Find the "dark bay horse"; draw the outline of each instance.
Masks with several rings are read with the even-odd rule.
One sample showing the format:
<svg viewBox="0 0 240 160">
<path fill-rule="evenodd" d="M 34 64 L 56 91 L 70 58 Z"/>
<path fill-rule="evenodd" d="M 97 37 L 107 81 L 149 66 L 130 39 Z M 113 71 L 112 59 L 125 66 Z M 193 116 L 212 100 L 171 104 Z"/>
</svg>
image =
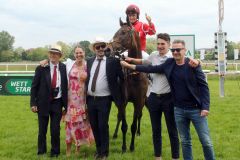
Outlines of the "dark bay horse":
<svg viewBox="0 0 240 160">
<path fill-rule="evenodd" d="M 118 129 L 121 121 L 122 122 L 121 131 L 122 129 L 123 138 L 122 151 L 126 153 L 126 135 L 128 126 L 126 120 L 126 107 L 128 102 L 132 102 L 134 107 L 133 120 L 131 127 L 131 133 L 132 135 L 130 147 L 130 151 L 134 151 L 135 148 L 134 143 L 136 132 L 140 136 L 140 125 L 142 114 L 142 110 L 144 106 L 146 98 L 146 94 L 148 85 L 148 81 L 146 73 L 133 72 L 127 69 L 123 69 L 124 73 L 124 79 L 125 77 L 124 83 L 122 86 L 122 91 L 124 94 L 124 101 L 122 105 L 118 106 L 118 118 L 116 128 L 114 133 L 113 138 L 117 138 Z M 112 40 L 109 44 L 111 51 L 110 55 L 116 57 L 121 58 L 121 53 L 128 50 L 128 57 L 137 58 L 142 58 L 140 43 L 139 33 L 132 27 L 130 23 L 123 23 L 120 18 L 120 28 L 115 34 Z"/>
</svg>

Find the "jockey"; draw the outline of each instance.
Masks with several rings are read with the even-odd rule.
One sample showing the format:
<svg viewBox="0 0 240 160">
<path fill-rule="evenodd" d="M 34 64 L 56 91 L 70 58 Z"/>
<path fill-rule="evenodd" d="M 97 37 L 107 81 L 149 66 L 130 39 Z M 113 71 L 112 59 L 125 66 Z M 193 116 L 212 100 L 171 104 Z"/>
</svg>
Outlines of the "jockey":
<svg viewBox="0 0 240 160">
<path fill-rule="evenodd" d="M 128 6 L 126 10 L 127 20 L 127 22 L 130 22 L 133 26 L 135 29 L 135 30 L 139 32 L 141 46 L 141 50 L 146 51 L 146 35 L 154 35 L 156 32 L 154 24 L 151 21 L 151 17 L 146 14 L 145 15 L 148 22 L 148 24 L 144 23 L 139 21 L 139 17 L 140 13 L 139 7 L 133 4 L 132 4 Z"/>
</svg>

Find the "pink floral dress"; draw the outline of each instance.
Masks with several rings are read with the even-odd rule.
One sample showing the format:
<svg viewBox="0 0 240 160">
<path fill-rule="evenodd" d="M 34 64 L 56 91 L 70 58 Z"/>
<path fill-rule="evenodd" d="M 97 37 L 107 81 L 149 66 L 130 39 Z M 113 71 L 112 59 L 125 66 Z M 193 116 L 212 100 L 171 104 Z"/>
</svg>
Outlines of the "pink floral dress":
<svg viewBox="0 0 240 160">
<path fill-rule="evenodd" d="M 76 146 L 79 146 L 85 144 L 90 145 L 94 140 L 93 134 L 91 129 L 90 124 L 87 118 L 87 115 L 85 107 L 86 103 L 85 81 L 87 77 L 86 69 L 86 65 L 85 64 L 80 67 L 75 64 L 74 64 L 69 74 L 69 78 L 68 99 L 68 106 L 67 113 L 64 118 L 66 123 L 66 143 L 72 143 L 72 141 L 74 141 Z"/>
</svg>

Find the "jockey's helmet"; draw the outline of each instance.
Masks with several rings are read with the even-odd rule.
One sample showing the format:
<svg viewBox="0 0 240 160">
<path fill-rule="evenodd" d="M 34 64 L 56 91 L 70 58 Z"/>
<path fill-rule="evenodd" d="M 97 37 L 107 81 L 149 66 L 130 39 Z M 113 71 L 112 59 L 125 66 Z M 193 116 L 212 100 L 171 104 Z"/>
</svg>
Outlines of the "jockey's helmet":
<svg viewBox="0 0 240 160">
<path fill-rule="evenodd" d="M 126 14 L 128 15 L 129 14 L 135 14 L 136 13 L 139 17 L 140 11 L 139 7 L 133 4 L 132 4 L 128 6 L 126 10 Z"/>
</svg>

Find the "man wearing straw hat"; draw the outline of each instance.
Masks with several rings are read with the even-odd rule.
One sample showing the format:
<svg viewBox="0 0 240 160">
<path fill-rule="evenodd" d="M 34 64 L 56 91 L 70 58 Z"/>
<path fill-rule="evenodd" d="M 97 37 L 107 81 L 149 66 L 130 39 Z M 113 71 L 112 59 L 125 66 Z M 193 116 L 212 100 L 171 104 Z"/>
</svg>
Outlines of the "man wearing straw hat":
<svg viewBox="0 0 240 160">
<path fill-rule="evenodd" d="M 88 109 L 89 119 L 93 132 L 96 144 L 97 151 L 95 155 L 95 159 L 106 159 L 108 155 L 109 151 L 109 128 L 108 124 L 110 109 L 111 109 L 112 99 L 119 106 L 122 102 L 122 95 L 120 90 L 120 86 L 123 80 L 123 74 L 121 66 L 119 60 L 111 57 L 106 57 L 104 53 L 104 48 L 105 50 L 107 44 L 105 40 L 101 37 L 97 37 L 93 43 L 91 43 L 89 48 L 97 55 L 87 60 L 87 72 L 88 76 L 87 83 L 87 105 Z"/>
<path fill-rule="evenodd" d="M 35 75 L 33 79 L 31 91 L 31 97 L 30 104 L 32 112 L 37 113 L 38 115 L 38 124 L 39 128 L 38 135 L 38 150 L 37 154 L 42 155 L 47 152 L 46 137 L 49 119 L 50 118 L 51 145 L 51 150 L 50 157 L 57 157 L 60 153 L 60 122 L 62 115 L 67 109 L 67 84 L 66 67 L 63 63 L 59 62 L 60 59 L 63 53 L 62 52 L 61 46 L 57 45 L 53 45 L 49 50 L 48 55 L 49 59 L 48 66 L 44 67 L 38 66 L 35 71 Z"/>
</svg>

